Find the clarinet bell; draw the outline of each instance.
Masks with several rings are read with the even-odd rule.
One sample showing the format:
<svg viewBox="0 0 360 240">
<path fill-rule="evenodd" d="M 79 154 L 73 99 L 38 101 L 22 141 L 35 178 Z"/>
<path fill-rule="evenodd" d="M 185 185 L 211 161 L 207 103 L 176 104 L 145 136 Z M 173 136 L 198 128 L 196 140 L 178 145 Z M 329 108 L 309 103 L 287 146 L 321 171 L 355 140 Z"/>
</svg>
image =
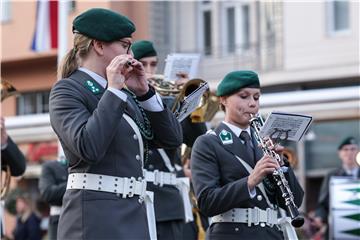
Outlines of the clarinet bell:
<svg viewBox="0 0 360 240">
<path fill-rule="evenodd" d="M 299 215 L 298 216 L 292 219 L 291 222 L 292 226 L 296 228 L 298 228 L 302 226 L 303 226 L 304 222 L 304 217 L 303 217 Z"/>
</svg>

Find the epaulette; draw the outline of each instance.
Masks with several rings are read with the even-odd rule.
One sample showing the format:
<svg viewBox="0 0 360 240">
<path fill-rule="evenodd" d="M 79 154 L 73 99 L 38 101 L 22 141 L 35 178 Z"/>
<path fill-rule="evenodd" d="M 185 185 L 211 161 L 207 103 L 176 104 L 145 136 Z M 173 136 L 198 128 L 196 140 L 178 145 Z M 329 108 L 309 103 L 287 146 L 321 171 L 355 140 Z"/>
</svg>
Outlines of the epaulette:
<svg viewBox="0 0 360 240">
<path fill-rule="evenodd" d="M 211 129 L 210 129 L 205 133 L 208 134 L 216 135 L 215 131 Z"/>
</svg>

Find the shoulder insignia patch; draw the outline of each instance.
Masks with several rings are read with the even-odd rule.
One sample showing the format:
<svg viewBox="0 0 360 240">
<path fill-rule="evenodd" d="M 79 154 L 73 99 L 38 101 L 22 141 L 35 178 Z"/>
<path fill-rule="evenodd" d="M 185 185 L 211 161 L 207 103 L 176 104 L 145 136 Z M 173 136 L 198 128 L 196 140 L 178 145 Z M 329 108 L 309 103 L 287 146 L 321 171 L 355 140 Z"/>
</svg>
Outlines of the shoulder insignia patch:
<svg viewBox="0 0 360 240">
<path fill-rule="evenodd" d="M 90 91 L 96 95 L 97 94 L 101 93 L 100 89 L 101 89 L 100 85 L 96 82 L 91 80 L 86 80 L 85 85 Z"/>
<path fill-rule="evenodd" d="M 223 144 L 224 145 L 231 144 L 233 143 L 232 134 L 226 130 L 225 129 L 221 131 L 219 135 L 220 138 Z"/>
</svg>

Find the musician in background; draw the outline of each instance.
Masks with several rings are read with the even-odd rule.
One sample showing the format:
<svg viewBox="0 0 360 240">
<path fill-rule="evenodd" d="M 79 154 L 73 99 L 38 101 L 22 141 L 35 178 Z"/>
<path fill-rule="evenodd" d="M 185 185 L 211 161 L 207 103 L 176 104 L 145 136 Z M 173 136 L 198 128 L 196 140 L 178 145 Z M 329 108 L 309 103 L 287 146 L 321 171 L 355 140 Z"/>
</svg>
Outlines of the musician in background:
<svg viewBox="0 0 360 240">
<path fill-rule="evenodd" d="M 285 209 L 284 200 L 278 190 L 274 189 L 274 184 L 262 184 L 264 178 L 273 173 L 278 166 L 276 160 L 268 156 L 264 156 L 254 136 L 254 130 L 249 126 L 250 114 L 255 114 L 259 111 L 260 85 L 258 75 L 251 71 L 236 71 L 228 73 L 218 86 L 217 94 L 220 98 L 221 109 L 225 111 L 225 120 L 213 131 L 200 137 L 195 141 L 192 152 L 191 161 L 192 180 L 200 209 L 206 216 L 211 217 L 211 225 L 207 231 L 207 239 L 283 239 L 283 234 L 277 222 L 277 213 L 273 205 L 279 206 Z M 297 207 L 301 205 L 304 193 L 295 176 L 290 166 L 287 166 L 286 178 L 294 195 L 294 201 Z M 285 148 L 278 146 L 274 150 L 279 153 Z M 254 216 L 261 216 L 260 222 L 258 222 Z"/>
<path fill-rule="evenodd" d="M 190 200 L 184 199 L 184 194 L 188 195 L 189 191 L 179 186 L 180 180 L 171 183 L 166 180 L 162 184 L 155 181 L 150 176 L 149 180 L 148 189 L 154 192 L 154 202 L 158 239 L 185 239 L 184 233 L 185 221 L 189 220 L 185 213 L 186 208 L 188 211 L 188 215 L 192 216 Z M 158 149 L 154 148 L 150 150 L 149 160 L 144 164 L 148 175 L 161 174 L 166 175 L 165 179 L 180 177 L 185 177 L 182 167 L 180 148 L 165 149 Z M 148 79 L 153 77 L 157 70 L 157 66 L 158 62 L 157 53 L 152 42 L 145 40 L 136 41 L 132 46 L 132 51 L 135 59 L 141 62 L 144 66 Z M 183 135 L 184 143 L 191 147 L 197 136 L 206 132 L 206 127 L 204 123 L 192 124 L 189 116 L 182 123 Z M 162 99 L 170 110 L 175 101 L 176 96 L 163 96 Z M 179 78 L 176 82 L 178 86 L 182 85 L 188 81 L 187 75 L 179 74 Z"/>
<path fill-rule="evenodd" d="M 313 225 L 320 229 L 324 229 L 327 224 L 328 220 L 329 206 L 329 188 L 330 178 L 333 176 L 339 176 L 350 177 L 356 179 L 360 179 L 360 170 L 359 166 L 356 161 L 356 155 L 359 151 L 359 147 L 357 142 L 354 137 L 350 136 L 342 140 L 338 147 L 338 157 L 340 158 L 342 166 L 328 173 L 324 179 L 322 184 L 318 201 L 318 205 L 315 214 Z M 325 232 L 326 237 L 328 234 L 328 228 Z"/>
<path fill-rule="evenodd" d="M 5 126 L 5 121 L 3 117 L 1 117 L 1 166 L 3 171 L 8 165 L 10 169 L 11 176 L 21 176 L 25 171 L 26 166 L 26 162 L 25 158 L 23 154 L 18 147 L 8 135 Z"/>
<path fill-rule="evenodd" d="M 68 162 L 63 154 L 58 154 L 58 160 L 48 161 L 42 164 L 42 170 L 39 179 L 39 189 L 42 199 L 47 202 L 50 206 L 50 212 L 48 234 L 48 240 L 57 240 L 57 232 L 58 224 L 60 216 L 60 212 L 62 204 L 62 200 L 66 190 L 67 181 L 68 177 L 68 172 L 67 170 L 68 166 Z"/>
<path fill-rule="evenodd" d="M 5 230 L 3 219 L 3 213 L 4 203 L 3 201 L 9 188 L 11 177 L 12 176 L 16 177 L 24 174 L 26 167 L 26 161 L 25 157 L 14 141 L 8 136 L 5 124 L 5 118 L 0 114 L 1 150 L 1 179 L 2 183 L 1 188 L 0 216 L 0 233 L 1 237 L 3 237 Z M 17 94 L 16 90 L 11 84 L 6 81 L 1 80 L 1 102 L 8 97 Z M 0 111 L 1 113 L 1 106 Z"/>
</svg>

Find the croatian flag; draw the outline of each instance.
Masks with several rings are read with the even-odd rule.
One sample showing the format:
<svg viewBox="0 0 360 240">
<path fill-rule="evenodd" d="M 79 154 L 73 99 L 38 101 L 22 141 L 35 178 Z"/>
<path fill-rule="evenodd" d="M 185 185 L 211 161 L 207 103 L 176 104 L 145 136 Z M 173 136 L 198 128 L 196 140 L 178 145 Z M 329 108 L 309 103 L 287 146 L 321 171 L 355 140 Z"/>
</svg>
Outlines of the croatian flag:
<svg viewBox="0 0 360 240">
<path fill-rule="evenodd" d="M 40 52 L 47 51 L 54 48 L 57 48 L 58 42 L 58 1 L 50 0 L 40 0 L 37 2 L 36 25 L 34 34 L 31 48 L 33 51 Z"/>
</svg>

